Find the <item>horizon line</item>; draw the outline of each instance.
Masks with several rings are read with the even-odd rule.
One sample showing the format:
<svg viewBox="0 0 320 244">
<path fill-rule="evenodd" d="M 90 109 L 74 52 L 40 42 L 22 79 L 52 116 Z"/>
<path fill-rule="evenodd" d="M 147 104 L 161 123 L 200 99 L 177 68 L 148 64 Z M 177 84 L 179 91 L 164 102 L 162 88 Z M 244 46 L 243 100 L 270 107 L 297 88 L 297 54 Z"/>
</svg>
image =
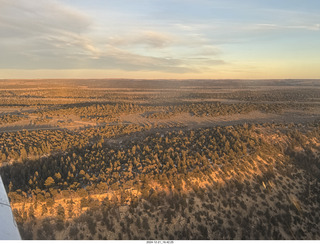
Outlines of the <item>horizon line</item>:
<svg viewBox="0 0 320 244">
<path fill-rule="evenodd" d="M 155 80 L 178 80 L 176 81 L 182 80 L 180 81 L 187 80 L 208 80 L 206 81 L 215 80 L 240 80 L 238 81 L 245 80 L 253 80 L 251 81 L 266 80 L 274 81 L 277 80 L 319 80 L 320 82 L 320 78 L 238 78 L 240 79 L 234 78 L 220 78 L 222 79 L 216 78 L 189 78 L 191 79 L 185 78 L 135 78 L 78 78 L 74 77 L 76 78 L 0 78 L 1 81 L 8 80 L 59 80 L 147 80 L 145 81 L 150 80 L 150 81 Z"/>
</svg>

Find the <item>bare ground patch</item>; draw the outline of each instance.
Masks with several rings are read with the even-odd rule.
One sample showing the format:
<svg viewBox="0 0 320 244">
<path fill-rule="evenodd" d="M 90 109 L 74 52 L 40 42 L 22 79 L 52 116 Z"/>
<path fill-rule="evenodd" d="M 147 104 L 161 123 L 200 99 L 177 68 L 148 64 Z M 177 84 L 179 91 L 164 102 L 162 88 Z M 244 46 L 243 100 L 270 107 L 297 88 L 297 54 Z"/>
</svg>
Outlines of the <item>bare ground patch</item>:
<svg viewBox="0 0 320 244">
<path fill-rule="evenodd" d="M 13 123 L 7 124 L 0 126 L 0 132 L 14 132 L 24 130 L 39 130 L 62 129 L 71 129 L 69 130 L 84 128 L 82 127 L 95 126 L 97 125 L 97 123 L 86 121 L 82 121 L 80 117 L 79 116 L 71 115 L 67 115 L 69 116 L 59 117 L 53 117 L 45 121 L 41 122 L 41 121 L 37 122 L 38 117 L 36 116 L 30 116 L 27 118 Z"/>
<path fill-rule="evenodd" d="M 312 121 L 320 118 L 316 111 L 313 113 L 309 111 L 299 111 L 291 110 L 281 114 L 275 114 L 265 113 L 258 111 L 251 112 L 246 114 L 236 114 L 232 115 L 211 117 L 212 116 L 206 116 L 200 117 L 194 116 L 189 113 L 183 113 L 179 114 L 167 119 L 159 119 L 147 118 L 140 114 L 136 114 L 124 115 L 120 116 L 120 121 L 123 123 L 127 123 L 143 125 L 151 125 L 160 124 L 169 125 L 172 123 L 178 123 L 191 128 L 196 127 L 202 127 L 218 125 L 232 125 L 246 123 L 268 123 L 266 122 L 284 123 L 282 122 L 289 123 L 293 122 L 295 123 L 299 123 Z"/>
</svg>

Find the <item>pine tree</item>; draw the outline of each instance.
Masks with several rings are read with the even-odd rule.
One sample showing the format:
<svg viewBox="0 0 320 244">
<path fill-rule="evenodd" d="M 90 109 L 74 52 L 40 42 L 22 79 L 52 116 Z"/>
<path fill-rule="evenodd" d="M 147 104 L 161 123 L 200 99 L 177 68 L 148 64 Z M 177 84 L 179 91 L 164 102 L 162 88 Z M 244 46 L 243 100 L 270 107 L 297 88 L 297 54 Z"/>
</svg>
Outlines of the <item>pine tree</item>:
<svg viewBox="0 0 320 244">
<path fill-rule="evenodd" d="M 55 182 L 53 178 L 52 177 L 48 177 L 45 182 L 44 184 L 47 188 L 55 184 Z"/>
</svg>

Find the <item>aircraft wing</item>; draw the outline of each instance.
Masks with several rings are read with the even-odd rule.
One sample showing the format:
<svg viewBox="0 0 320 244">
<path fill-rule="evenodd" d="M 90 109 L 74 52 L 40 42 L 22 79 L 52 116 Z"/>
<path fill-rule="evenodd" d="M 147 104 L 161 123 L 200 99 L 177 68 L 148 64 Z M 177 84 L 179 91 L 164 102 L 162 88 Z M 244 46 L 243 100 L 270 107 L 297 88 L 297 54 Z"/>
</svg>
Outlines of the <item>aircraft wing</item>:
<svg viewBox="0 0 320 244">
<path fill-rule="evenodd" d="M 20 234 L 18 228 L 18 227 L 14 218 L 7 194 L 4 187 L 1 177 L 0 178 L 0 240 L 21 240 Z"/>
</svg>

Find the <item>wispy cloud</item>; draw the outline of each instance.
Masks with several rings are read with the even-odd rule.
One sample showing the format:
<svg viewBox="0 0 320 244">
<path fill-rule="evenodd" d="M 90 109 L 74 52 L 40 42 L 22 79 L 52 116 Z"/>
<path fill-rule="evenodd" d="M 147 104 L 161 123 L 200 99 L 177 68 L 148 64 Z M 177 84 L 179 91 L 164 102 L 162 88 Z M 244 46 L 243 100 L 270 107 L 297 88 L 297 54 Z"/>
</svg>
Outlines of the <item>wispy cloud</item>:
<svg viewBox="0 0 320 244">
<path fill-rule="evenodd" d="M 21 0 L 0 0 L 0 30 L 1 34 L 0 45 L 2 50 L 0 58 L 0 68 L 5 69 L 13 68 L 18 69 L 102 69 L 145 70 L 150 70 L 176 73 L 197 72 L 199 66 L 204 60 L 191 62 L 182 56 L 169 52 L 177 45 L 183 45 L 186 49 L 186 44 L 172 34 L 153 30 L 143 30 L 131 32 L 127 34 L 115 34 L 109 33 L 105 35 L 104 40 L 96 40 L 90 35 L 96 23 L 87 14 L 58 2 L 50 0 L 39 0 L 35 1 Z M 207 47 L 207 53 L 203 52 L 200 56 L 214 54 L 214 50 Z M 221 65 L 222 62 L 213 60 L 211 65 Z M 142 52 L 138 49 L 143 48 Z"/>
<path fill-rule="evenodd" d="M 39 0 L 35 1 L 17 0 L 13 1 L 7 0 L 0 0 L 0 25 L 2 36 L 2 38 L 25 37 L 33 37 L 36 35 L 44 35 L 52 33 L 57 33 L 70 32 L 79 34 L 87 30 L 87 29 L 92 23 L 90 17 L 81 12 L 66 6 L 50 0 Z"/>
<path fill-rule="evenodd" d="M 224 1 L 214 0 L 178 0 L 150 1 L 142 0 L 137 2 L 129 0 L 118 1 L 114 0 L 107 1 L 95 0 L 86 1 L 68 0 L 0 0 L 0 69 L 10 69 L 51 70 L 66 69 L 138 71 L 184 74 L 207 72 L 216 73 L 220 70 L 246 70 L 243 65 L 249 62 L 255 66 L 264 58 L 280 57 L 289 60 L 293 53 L 296 59 L 312 55 L 319 50 L 319 45 L 320 15 L 312 6 L 320 6 L 315 0 L 310 5 L 298 3 L 284 6 L 292 0 L 275 1 L 233 0 Z M 296 50 L 299 44 L 300 52 L 290 50 Z"/>
<path fill-rule="evenodd" d="M 52 67 L 56 67 L 59 62 L 56 59 L 67 57 L 86 51 L 94 53 L 94 49 L 90 45 L 90 40 L 83 35 L 89 29 L 92 24 L 92 20 L 85 14 L 74 9 L 50 0 L 40 0 L 34 1 L 18 0 L 14 1 L 6 0 L 0 0 L 0 30 L 1 34 L 0 45 L 2 50 L 2 54 L 0 58 L 0 64 L 2 68 L 23 68 L 21 67 L 36 68 L 40 63 L 40 67 L 44 66 L 49 67 L 51 62 Z"/>
<path fill-rule="evenodd" d="M 154 48 L 162 48 L 167 46 L 171 44 L 174 40 L 172 36 L 168 34 L 152 31 L 142 31 L 144 32 L 140 32 L 129 35 L 113 36 L 108 38 L 107 42 L 111 45 L 120 46 L 142 46 Z"/>
<path fill-rule="evenodd" d="M 314 23 L 316 24 L 304 25 L 290 25 L 272 24 L 267 24 L 263 23 L 261 24 L 257 24 L 249 26 L 248 29 L 255 30 L 259 30 L 263 31 L 270 30 L 268 31 L 277 30 L 295 30 L 293 29 L 300 30 L 318 31 L 320 31 L 320 24 Z"/>
<path fill-rule="evenodd" d="M 137 54 L 115 47 L 111 45 L 106 45 L 104 50 L 100 57 L 89 65 L 93 68 L 114 69 L 120 68 L 124 70 L 134 71 L 135 70 L 149 70 L 169 72 L 178 73 L 191 72 L 195 72 L 196 69 L 187 66 L 184 60 L 172 58 L 155 57 Z"/>
</svg>

